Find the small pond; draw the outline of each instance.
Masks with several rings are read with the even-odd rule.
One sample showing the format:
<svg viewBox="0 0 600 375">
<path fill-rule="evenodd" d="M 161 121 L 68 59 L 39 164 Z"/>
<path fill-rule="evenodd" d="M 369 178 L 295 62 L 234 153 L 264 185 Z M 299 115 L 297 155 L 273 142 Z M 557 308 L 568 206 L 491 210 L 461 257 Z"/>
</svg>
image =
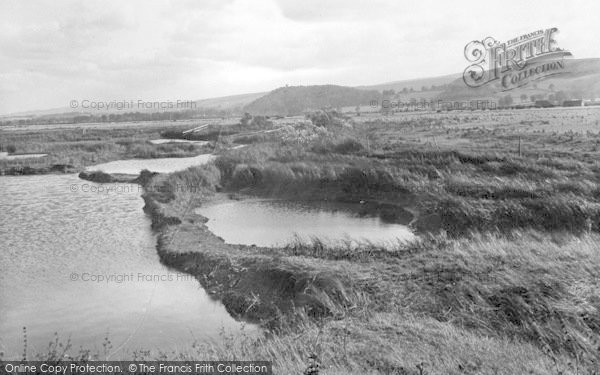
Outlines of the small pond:
<svg viewBox="0 0 600 375">
<path fill-rule="evenodd" d="M 193 157 L 171 158 L 141 159 L 137 159 L 119 160 L 87 167 L 86 171 L 100 171 L 111 174 L 130 174 L 135 175 L 139 174 L 142 170 L 146 169 L 152 172 L 164 173 L 168 173 L 176 171 L 184 170 L 190 167 L 205 164 L 215 157 L 211 154 L 203 154 Z"/>
<path fill-rule="evenodd" d="M 0 159 L 3 160 L 15 160 L 20 159 L 37 158 L 46 157 L 47 155 L 48 154 L 40 153 L 22 154 L 18 154 L 2 155 L 6 153 L 0 153 Z"/>
<path fill-rule="evenodd" d="M 263 246 L 282 246 L 291 242 L 297 238 L 308 242 L 312 237 L 334 242 L 348 240 L 355 242 L 368 241 L 379 244 L 396 244 L 400 241 L 411 241 L 415 236 L 407 225 L 387 222 L 375 214 L 366 212 L 360 204 L 297 202 L 270 200 L 249 199 L 237 201 L 231 200 L 209 204 L 198 208 L 196 212 L 208 218 L 207 228 L 230 244 L 241 244 Z"/>
<path fill-rule="evenodd" d="M 155 144 L 176 143 L 188 143 L 201 145 L 208 144 L 208 142 L 206 141 L 191 140 L 181 139 L 156 139 L 154 140 L 150 140 L 150 143 Z"/>
</svg>

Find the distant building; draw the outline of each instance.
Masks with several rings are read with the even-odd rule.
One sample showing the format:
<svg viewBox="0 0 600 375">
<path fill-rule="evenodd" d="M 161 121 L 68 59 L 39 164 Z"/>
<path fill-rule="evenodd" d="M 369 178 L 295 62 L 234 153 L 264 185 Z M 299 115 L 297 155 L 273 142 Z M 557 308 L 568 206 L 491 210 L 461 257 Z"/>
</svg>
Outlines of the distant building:
<svg viewBox="0 0 600 375">
<path fill-rule="evenodd" d="M 531 108 L 535 106 L 535 102 L 531 102 L 527 101 L 529 102 L 524 102 L 520 103 L 515 106 L 516 109 L 520 109 Z"/>
<path fill-rule="evenodd" d="M 584 106 L 584 101 L 580 99 L 576 100 L 566 100 L 563 102 L 563 106 L 566 107 L 580 107 Z"/>
<path fill-rule="evenodd" d="M 584 105 L 587 106 L 596 106 L 600 105 L 600 98 L 596 98 L 596 99 L 585 101 Z"/>
</svg>

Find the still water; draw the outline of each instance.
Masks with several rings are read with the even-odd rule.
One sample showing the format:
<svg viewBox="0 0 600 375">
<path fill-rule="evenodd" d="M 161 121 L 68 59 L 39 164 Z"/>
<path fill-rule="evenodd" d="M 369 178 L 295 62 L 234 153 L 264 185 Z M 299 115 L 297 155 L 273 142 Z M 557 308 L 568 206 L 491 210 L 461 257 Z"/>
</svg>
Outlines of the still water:
<svg viewBox="0 0 600 375">
<path fill-rule="evenodd" d="M 143 159 L 137 159 L 119 160 L 87 167 L 86 171 L 100 171 L 111 174 L 139 174 L 142 170 L 146 169 L 152 172 L 167 173 L 186 169 L 193 166 L 204 164 L 213 159 L 215 155 L 209 154 L 204 154 L 193 157 L 173 158 Z"/>
<path fill-rule="evenodd" d="M 89 187 L 96 184 L 78 179 L 76 175 L 46 175 L 40 176 L 0 176 L 0 328 L 0 347 L 5 359 L 18 359 L 23 350 L 22 327 L 27 327 L 29 353 L 43 352 L 56 331 L 64 342 L 70 336 L 76 350 L 81 346 L 102 351 L 102 342 L 107 333 L 113 345 L 110 359 L 128 358 L 127 353 L 139 348 L 167 351 L 189 347 L 194 340 L 205 341 L 217 338 L 222 327 L 227 332 L 236 332 L 242 325 L 229 316 L 222 305 L 210 299 L 196 280 L 161 265 L 155 248 L 156 240 L 150 229 L 150 221 L 142 211 L 143 203 L 137 186 L 120 184 L 116 189 L 101 189 L 102 193 L 93 193 Z"/>
<path fill-rule="evenodd" d="M 229 201 L 206 205 L 199 208 L 195 211 L 209 219 L 206 225 L 212 232 L 221 237 L 228 243 L 264 246 L 280 246 L 290 243 L 296 236 L 305 242 L 314 237 L 332 242 L 343 240 L 354 242 L 367 241 L 379 244 L 396 244 L 400 241 L 409 241 L 415 237 L 407 225 L 383 222 L 379 217 L 360 215 L 360 204 L 329 204 L 250 199 L 238 201 Z"/>
<path fill-rule="evenodd" d="M 201 145 L 210 143 L 206 141 L 191 140 L 181 139 L 156 139 L 154 140 L 150 140 L 150 143 L 155 144 L 176 143 L 188 143 Z"/>
<path fill-rule="evenodd" d="M 35 154 L 31 153 L 33 154 L 18 154 L 8 155 L 4 156 L 0 155 L 0 159 L 5 160 L 16 160 L 20 159 L 37 158 L 45 157 L 48 155 L 46 154 Z"/>
</svg>

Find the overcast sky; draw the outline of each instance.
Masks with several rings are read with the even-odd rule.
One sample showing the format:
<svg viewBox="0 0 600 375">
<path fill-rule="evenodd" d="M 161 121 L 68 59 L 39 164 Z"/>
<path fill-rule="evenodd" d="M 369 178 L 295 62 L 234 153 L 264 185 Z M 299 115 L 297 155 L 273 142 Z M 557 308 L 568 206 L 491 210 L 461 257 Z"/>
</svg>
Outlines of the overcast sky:
<svg viewBox="0 0 600 375">
<path fill-rule="evenodd" d="M 0 0 L 0 113 L 69 106 L 69 100 L 187 100 L 263 91 L 286 85 L 338 84 L 352 86 L 462 72 L 467 65 L 463 55 L 464 46 L 472 40 L 492 36 L 502 41 L 533 31 L 554 26 L 559 28 L 559 46 L 571 51 L 576 58 L 600 57 L 599 24 L 600 4 L 599 0 L 543 1 L 403 1 L 299 0 L 231 1 L 227 0 L 61 1 Z"/>
</svg>

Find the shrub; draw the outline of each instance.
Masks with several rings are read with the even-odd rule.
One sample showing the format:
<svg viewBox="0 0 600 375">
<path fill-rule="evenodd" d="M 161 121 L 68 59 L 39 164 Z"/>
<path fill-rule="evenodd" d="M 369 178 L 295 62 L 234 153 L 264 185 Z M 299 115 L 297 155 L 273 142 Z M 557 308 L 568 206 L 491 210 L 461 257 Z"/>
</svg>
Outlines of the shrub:
<svg viewBox="0 0 600 375">
<path fill-rule="evenodd" d="M 196 196 L 200 197 L 204 194 L 211 194 L 216 190 L 220 183 L 221 175 L 219 170 L 214 164 L 211 163 L 197 167 L 192 167 L 182 171 L 172 173 L 168 175 L 160 175 L 155 178 L 145 171 L 139 178 L 147 181 L 144 186 L 147 193 L 151 195 L 153 200 L 162 203 L 166 203 L 175 199 L 186 200 L 192 196 Z"/>
<path fill-rule="evenodd" d="M 341 114 L 336 111 L 329 111 L 321 110 L 319 111 L 313 112 L 306 115 L 306 118 L 310 120 L 315 126 L 324 127 L 328 127 L 334 125 L 342 125 L 342 120 L 346 120 L 348 118 Z"/>
<path fill-rule="evenodd" d="M 358 153 L 364 149 L 364 146 L 360 142 L 352 138 L 348 138 L 333 146 L 333 151 L 337 153 L 344 154 Z"/>
<path fill-rule="evenodd" d="M 244 164 L 236 165 L 233 171 L 231 181 L 231 187 L 238 188 L 257 187 L 260 185 L 262 178 L 262 172 L 258 168 L 250 166 Z"/>
<path fill-rule="evenodd" d="M 265 117 L 263 116 L 254 116 L 251 121 L 250 124 L 251 127 L 261 129 L 268 128 L 272 127 L 273 123 Z"/>
<path fill-rule="evenodd" d="M 234 171 L 236 167 L 240 162 L 239 159 L 228 156 L 221 156 L 214 161 L 214 165 L 219 169 L 224 180 L 227 181 L 231 180 Z"/>
</svg>

